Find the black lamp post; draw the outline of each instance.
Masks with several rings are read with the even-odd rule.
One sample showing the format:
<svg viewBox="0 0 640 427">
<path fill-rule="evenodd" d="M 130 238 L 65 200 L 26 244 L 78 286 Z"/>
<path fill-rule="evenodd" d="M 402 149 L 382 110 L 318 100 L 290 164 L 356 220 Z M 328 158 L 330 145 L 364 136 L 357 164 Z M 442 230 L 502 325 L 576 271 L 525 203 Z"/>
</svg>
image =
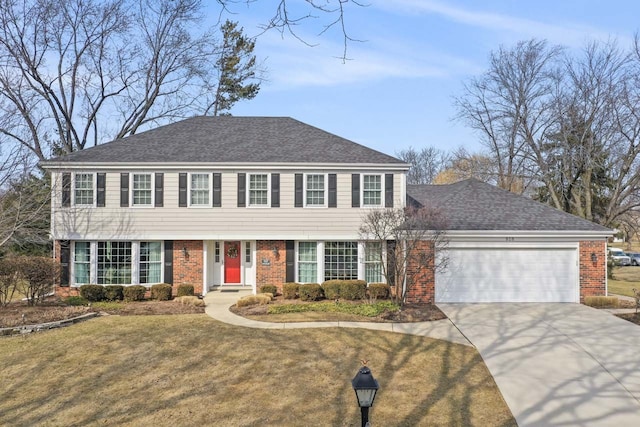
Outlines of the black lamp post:
<svg viewBox="0 0 640 427">
<path fill-rule="evenodd" d="M 365 427 L 369 425 L 368 413 L 370 408 L 373 404 L 377 391 L 379 388 L 378 382 L 373 377 L 370 370 L 367 366 L 362 366 L 352 381 L 352 385 L 358 400 L 358 404 L 361 409 L 362 427 Z"/>
</svg>

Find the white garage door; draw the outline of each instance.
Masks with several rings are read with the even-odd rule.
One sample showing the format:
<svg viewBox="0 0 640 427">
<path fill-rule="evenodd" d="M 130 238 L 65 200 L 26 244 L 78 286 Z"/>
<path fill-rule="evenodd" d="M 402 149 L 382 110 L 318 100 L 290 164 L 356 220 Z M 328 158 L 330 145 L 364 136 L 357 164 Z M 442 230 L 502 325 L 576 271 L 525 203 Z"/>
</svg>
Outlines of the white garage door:
<svg viewBox="0 0 640 427">
<path fill-rule="evenodd" d="M 436 302 L 578 302 L 578 281 L 577 250 L 573 248 L 508 248 L 452 248 L 448 250 L 449 256 L 448 269 L 436 275 Z"/>
</svg>

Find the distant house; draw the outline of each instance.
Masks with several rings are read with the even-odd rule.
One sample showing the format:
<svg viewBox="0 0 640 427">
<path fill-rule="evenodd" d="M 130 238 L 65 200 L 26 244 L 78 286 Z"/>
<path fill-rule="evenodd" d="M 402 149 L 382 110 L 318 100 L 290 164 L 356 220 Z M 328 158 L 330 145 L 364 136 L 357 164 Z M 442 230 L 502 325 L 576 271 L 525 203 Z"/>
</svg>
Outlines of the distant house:
<svg viewBox="0 0 640 427">
<path fill-rule="evenodd" d="M 257 290 L 260 285 L 290 282 L 311 283 L 334 279 L 361 279 L 370 283 L 384 281 L 378 255 L 387 251 L 376 242 L 359 241 L 358 228 L 369 209 L 402 208 L 408 203 L 440 208 L 450 220 L 450 269 L 412 288 L 412 302 L 475 301 L 581 301 L 584 296 L 606 294 L 605 242 L 610 230 L 477 181 L 468 181 L 446 186 L 406 186 L 406 173 L 410 164 L 290 118 L 226 116 L 192 118 L 41 163 L 52 175 L 52 234 L 55 256 L 63 266 L 63 277 L 55 292 L 61 295 L 75 294 L 81 284 L 191 284 L 202 295 L 215 287 L 239 286 Z"/>
</svg>

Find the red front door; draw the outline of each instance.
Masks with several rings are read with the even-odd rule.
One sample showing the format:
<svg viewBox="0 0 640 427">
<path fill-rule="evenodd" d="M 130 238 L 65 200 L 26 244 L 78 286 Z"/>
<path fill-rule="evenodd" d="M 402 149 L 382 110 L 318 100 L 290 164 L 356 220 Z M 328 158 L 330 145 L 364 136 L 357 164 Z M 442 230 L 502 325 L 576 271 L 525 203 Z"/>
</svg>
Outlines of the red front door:
<svg viewBox="0 0 640 427">
<path fill-rule="evenodd" d="M 240 256 L 240 242 L 235 241 L 233 242 L 224 242 L 224 269 L 225 283 L 241 283 Z"/>
</svg>

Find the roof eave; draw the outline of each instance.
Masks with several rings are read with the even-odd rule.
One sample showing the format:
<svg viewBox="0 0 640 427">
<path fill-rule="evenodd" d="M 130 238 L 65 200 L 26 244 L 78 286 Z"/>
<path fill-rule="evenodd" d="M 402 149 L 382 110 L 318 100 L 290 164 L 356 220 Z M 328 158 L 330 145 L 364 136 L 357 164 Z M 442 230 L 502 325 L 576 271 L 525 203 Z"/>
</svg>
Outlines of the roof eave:
<svg viewBox="0 0 640 427">
<path fill-rule="evenodd" d="M 143 163 L 135 162 L 76 162 L 54 161 L 42 161 L 39 166 L 48 170 L 66 170 L 73 169 L 84 170 L 88 169 L 111 170 L 119 170 L 123 169 L 138 170 L 160 169 L 164 170 L 207 169 L 215 168 L 220 170 L 237 169 L 253 169 L 258 170 L 271 169 L 290 170 L 309 169 L 319 169 L 382 170 L 407 171 L 411 165 L 407 163 L 317 163 L 295 162 L 183 162 L 148 162 Z"/>
</svg>

